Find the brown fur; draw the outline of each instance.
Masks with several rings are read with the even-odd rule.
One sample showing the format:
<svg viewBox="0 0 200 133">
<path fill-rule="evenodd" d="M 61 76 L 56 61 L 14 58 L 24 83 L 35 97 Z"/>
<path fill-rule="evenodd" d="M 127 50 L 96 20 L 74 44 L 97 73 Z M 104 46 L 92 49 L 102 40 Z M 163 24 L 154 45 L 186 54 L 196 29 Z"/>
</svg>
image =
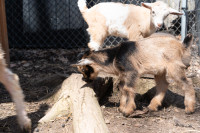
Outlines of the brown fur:
<svg viewBox="0 0 200 133">
<path fill-rule="evenodd" d="M 173 36 L 166 34 L 153 34 L 153 35 L 145 39 L 135 42 L 124 42 L 113 48 L 92 52 L 86 56 L 76 65 L 83 69 L 79 72 L 85 74 L 85 78 L 89 78 L 91 80 L 102 74 L 107 74 L 119 77 L 120 81 L 121 81 L 120 86 L 122 94 L 120 102 L 120 110 L 124 115 L 128 116 L 133 112 L 136 107 L 134 100 L 135 90 L 135 84 L 140 76 L 144 74 L 154 74 L 156 83 L 156 88 L 157 92 L 155 97 L 151 101 L 149 106 L 148 106 L 150 110 L 156 111 L 161 104 L 166 92 L 168 87 L 168 83 L 166 78 L 166 74 L 167 75 L 176 82 L 180 85 L 185 92 L 185 109 L 186 113 L 190 113 L 194 112 L 195 100 L 195 93 L 191 81 L 186 77 L 185 72 L 186 66 L 182 60 L 185 55 L 189 55 L 187 49 L 189 49 L 191 44 L 192 38 L 190 35 L 185 38 L 189 40 L 185 42 L 189 44 L 183 44 Z M 92 61 L 86 66 L 81 63 L 87 60 Z M 92 71 L 85 73 L 87 71 L 81 71 L 86 69 L 89 66 Z"/>
<path fill-rule="evenodd" d="M 138 40 L 149 36 L 156 31 L 156 29 L 151 21 L 152 18 L 151 17 L 150 10 L 141 7 L 137 7 L 133 5 L 131 5 L 135 7 L 133 8 L 130 7 L 130 9 L 131 9 L 126 21 L 125 22 L 124 24 L 128 30 L 128 36 L 127 38 L 131 41 L 136 41 Z M 139 9 L 139 13 L 138 11 Z"/>
</svg>

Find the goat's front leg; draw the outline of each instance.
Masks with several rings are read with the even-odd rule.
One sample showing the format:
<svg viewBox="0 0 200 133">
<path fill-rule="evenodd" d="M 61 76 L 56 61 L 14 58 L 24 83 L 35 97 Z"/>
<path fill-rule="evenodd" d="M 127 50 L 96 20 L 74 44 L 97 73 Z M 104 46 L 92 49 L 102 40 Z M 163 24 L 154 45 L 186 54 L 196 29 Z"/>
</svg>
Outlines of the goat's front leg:
<svg viewBox="0 0 200 133">
<path fill-rule="evenodd" d="M 124 116 L 128 116 L 132 114 L 136 108 L 136 105 L 134 99 L 135 98 L 134 85 L 135 81 L 134 78 L 128 78 L 128 81 L 131 81 L 129 82 L 126 81 L 124 86 L 121 89 L 122 94 L 120 102 L 120 110 L 123 114 Z"/>
<path fill-rule="evenodd" d="M 127 94 L 125 90 L 123 90 L 124 86 L 124 82 L 120 82 L 119 87 L 121 93 L 120 104 L 120 105 L 119 109 L 122 113 L 123 111 L 126 106 L 127 98 L 128 98 Z"/>
<path fill-rule="evenodd" d="M 90 42 L 88 43 L 88 47 L 89 47 L 91 51 L 97 51 L 101 48 L 102 48 L 103 43 L 105 39 L 107 36 L 106 28 L 102 26 L 97 25 L 95 26 L 91 27 L 93 28 L 89 27 L 87 30 L 90 36 Z"/>
<path fill-rule="evenodd" d="M 18 122 L 22 130 L 26 132 L 31 132 L 31 120 L 29 119 L 25 110 L 24 100 L 24 96 L 21 88 L 19 84 L 19 80 L 17 75 L 12 73 L 11 71 L 1 64 L 0 69 L 0 80 L 6 88 L 10 94 L 16 106 L 16 109 Z"/>
<path fill-rule="evenodd" d="M 126 101 L 126 105 L 121 112 L 122 112 L 124 116 L 128 116 L 132 114 L 136 108 L 136 105 L 134 100 L 135 96 L 134 89 L 131 87 L 129 87 L 125 85 L 123 89 L 123 90 L 126 94 L 126 98 L 127 96 Z"/>
<path fill-rule="evenodd" d="M 166 79 L 166 73 L 162 73 L 164 74 L 157 75 L 155 76 L 156 86 L 156 94 L 151 101 L 149 106 L 148 107 L 149 109 L 153 111 L 157 111 L 158 110 L 158 106 L 161 106 L 163 100 L 165 95 L 168 88 L 168 83 Z"/>
</svg>

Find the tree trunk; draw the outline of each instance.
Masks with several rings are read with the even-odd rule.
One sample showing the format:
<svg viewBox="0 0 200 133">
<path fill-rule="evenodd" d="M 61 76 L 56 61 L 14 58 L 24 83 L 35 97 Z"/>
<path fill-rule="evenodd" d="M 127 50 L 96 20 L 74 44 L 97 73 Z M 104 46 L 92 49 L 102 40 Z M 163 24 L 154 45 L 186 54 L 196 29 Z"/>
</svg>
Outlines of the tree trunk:
<svg viewBox="0 0 200 133">
<path fill-rule="evenodd" d="M 71 76 L 64 81 L 61 88 L 57 93 L 52 96 L 50 100 L 54 101 L 55 103 L 48 113 L 42 118 L 41 118 L 39 122 L 42 123 L 47 122 L 51 120 L 54 120 L 59 114 L 59 116 L 66 115 L 72 113 L 73 119 L 73 128 L 75 133 L 92 133 L 96 132 L 101 133 L 105 133 L 109 132 L 104 120 L 97 98 L 97 96 L 98 96 L 102 97 L 111 87 L 112 81 L 111 79 L 98 79 L 92 83 L 89 83 L 89 84 L 82 80 L 82 75 L 80 74 L 72 74 Z M 95 89 L 96 93 L 94 91 Z"/>
</svg>

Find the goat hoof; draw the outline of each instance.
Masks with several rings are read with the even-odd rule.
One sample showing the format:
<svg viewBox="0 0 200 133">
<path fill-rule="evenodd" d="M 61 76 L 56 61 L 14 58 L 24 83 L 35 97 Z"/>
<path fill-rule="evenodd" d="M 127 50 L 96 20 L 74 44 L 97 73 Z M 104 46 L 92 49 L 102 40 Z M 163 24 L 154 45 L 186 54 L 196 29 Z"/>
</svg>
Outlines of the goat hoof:
<svg viewBox="0 0 200 133">
<path fill-rule="evenodd" d="M 124 117 L 128 117 L 133 113 L 124 113 L 126 112 L 122 113 Z"/>
<path fill-rule="evenodd" d="M 24 124 L 21 129 L 22 129 L 22 133 L 31 133 L 31 120 L 29 118 L 25 124 L 24 122 Z"/>
<path fill-rule="evenodd" d="M 123 116 L 128 117 L 132 114 L 133 114 L 134 111 L 133 110 L 130 110 L 123 112 Z"/>
<path fill-rule="evenodd" d="M 134 111 L 133 109 L 128 109 L 122 108 L 124 109 L 119 111 L 123 114 L 123 116 L 127 117 L 131 115 Z"/>
<path fill-rule="evenodd" d="M 124 106 L 120 106 L 119 109 L 120 112 L 123 113 L 125 109 L 125 107 Z"/>
<path fill-rule="evenodd" d="M 25 127 L 22 131 L 22 133 L 31 133 L 31 129 L 25 129 Z"/>
<path fill-rule="evenodd" d="M 195 109 L 193 107 L 189 108 L 190 107 L 185 107 L 185 113 L 187 114 L 191 114 L 195 112 Z"/>
<path fill-rule="evenodd" d="M 23 126 L 22 133 L 31 133 L 31 125 L 27 125 L 29 126 L 24 127 Z"/>
<path fill-rule="evenodd" d="M 149 111 L 158 111 L 157 107 L 149 105 L 148 107 Z"/>
</svg>

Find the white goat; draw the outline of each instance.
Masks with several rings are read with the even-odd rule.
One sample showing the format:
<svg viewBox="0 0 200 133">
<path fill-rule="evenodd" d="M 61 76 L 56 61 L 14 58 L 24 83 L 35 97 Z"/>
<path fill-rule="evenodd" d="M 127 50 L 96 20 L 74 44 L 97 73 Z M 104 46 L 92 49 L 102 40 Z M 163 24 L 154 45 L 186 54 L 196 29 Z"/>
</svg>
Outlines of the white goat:
<svg viewBox="0 0 200 133">
<path fill-rule="evenodd" d="M 26 132 L 31 132 L 31 120 L 29 119 L 25 110 L 24 100 L 24 96 L 21 88 L 19 84 L 19 79 L 17 75 L 13 73 L 8 69 L 6 64 L 5 61 L 4 57 L 4 53 L 0 45 L 0 81 L 5 87 L 10 94 L 12 99 L 14 102 L 16 106 L 17 117 L 18 121 L 19 124 L 21 129 Z"/>
<path fill-rule="evenodd" d="M 132 5 L 134 4 L 124 4 L 120 3 L 108 2 L 100 3 L 96 5 L 89 9 L 87 8 L 86 4 L 86 0 L 78 0 L 78 6 L 83 17 L 87 23 L 88 24 L 88 28 L 87 30 L 90 36 L 90 41 L 88 45 L 89 49 L 97 51 L 102 47 L 103 42 L 107 36 L 111 35 L 116 36 L 123 37 L 127 38 L 132 41 L 136 41 L 139 39 L 144 38 L 149 36 L 157 30 L 157 29 L 162 27 L 164 19 L 170 14 L 177 15 L 182 15 L 182 13 L 172 8 L 171 8 L 166 4 L 164 2 L 158 1 L 154 3 L 142 3 L 143 7 Z"/>
</svg>

